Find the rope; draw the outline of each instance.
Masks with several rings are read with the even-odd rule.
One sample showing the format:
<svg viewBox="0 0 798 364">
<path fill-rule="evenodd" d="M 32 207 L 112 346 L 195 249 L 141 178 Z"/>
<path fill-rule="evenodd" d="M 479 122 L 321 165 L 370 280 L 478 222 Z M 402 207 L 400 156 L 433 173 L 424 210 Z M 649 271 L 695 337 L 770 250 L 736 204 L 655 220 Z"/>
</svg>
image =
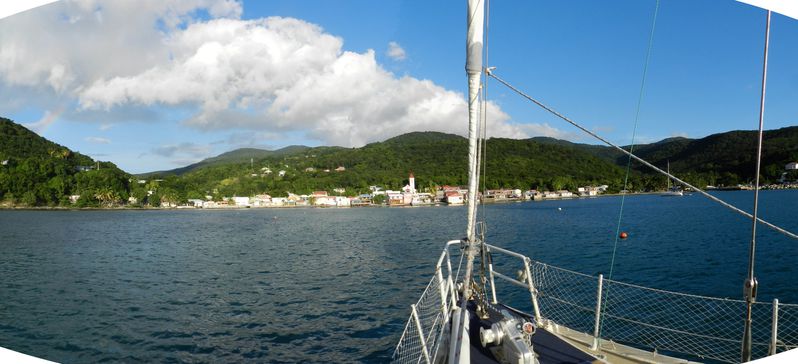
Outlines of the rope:
<svg viewBox="0 0 798 364">
<path fill-rule="evenodd" d="M 481 145 L 480 143 L 478 162 L 482 170 L 482 176 L 481 180 L 482 184 L 483 200 L 487 190 L 486 184 L 487 186 L 487 165 L 486 167 L 487 155 L 486 145 L 487 137 L 487 101 L 488 77 L 486 72 L 485 74 L 482 89 L 483 94 L 482 98 L 483 106 L 480 124 L 480 131 Z M 484 57 L 485 61 L 484 64 L 489 65 L 489 35 L 490 13 L 490 0 L 486 0 L 486 11 L 484 37 Z M 486 211 L 484 204 L 480 203 L 482 207 L 481 211 L 483 224 L 486 222 Z"/>
<path fill-rule="evenodd" d="M 481 88 L 482 94 L 481 113 L 479 127 L 479 144 L 477 156 L 477 173 L 479 174 L 481 167 L 482 176 L 481 178 L 483 199 L 477 200 L 480 206 L 481 223 L 477 224 L 476 228 L 479 228 L 479 240 L 484 248 L 487 216 L 483 198 L 486 196 L 486 173 L 487 169 L 486 165 L 487 157 L 486 149 L 487 121 L 487 90 L 488 78 L 486 74 L 483 79 L 483 83 Z M 485 7 L 484 43 L 483 56 L 486 64 L 488 64 L 489 29 L 490 9 L 490 0 L 485 0 Z M 487 249 L 482 248 L 480 252 L 480 274 L 483 292 L 486 292 L 486 271 Z"/>
<path fill-rule="evenodd" d="M 609 272 L 608 275 L 608 280 L 612 280 L 613 276 L 619 239 L 620 234 L 625 200 L 632 160 L 635 144 L 636 132 L 638 125 L 641 106 L 644 94 L 645 86 L 650 58 L 652 49 L 660 1 L 657 0 L 655 6 L 651 29 L 650 31 L 640 87 L 636 108 L 634 120 L 630 152 L 627 162 L 621 199 L 617 224 L 615 233 Z M 601 338 L 601 332 L 603 328 L 605 320 L 600 319 L 599 336 Z M 604 316 L 608 305 L 603 304 L 600 316 Z M 608 299 L 610 288 L 608 285 L 605 295 L 605 301 Z"/>
<path fill-rule="evenodd" d="M 753 215 L 724 201 L 689 183 L 659 168 L 615 144 L 596 134 L 537 100 L 531 97 L 499 77 L 495 75 L 493 71 L 489 69 L 487 74 L 518 94 L 561 119 L 565 121 L 598 140 L 632 158 L 636 161 L 648 167 L 661 174 L 666 175 L 682 185 L 690 188 L 707 198 L 722 205 L 723 206 L 750 219 L 754 219 Z M 798 235 L 757 217 L 756 221 L 788 237 L 798 240 Z"/>
</svg>

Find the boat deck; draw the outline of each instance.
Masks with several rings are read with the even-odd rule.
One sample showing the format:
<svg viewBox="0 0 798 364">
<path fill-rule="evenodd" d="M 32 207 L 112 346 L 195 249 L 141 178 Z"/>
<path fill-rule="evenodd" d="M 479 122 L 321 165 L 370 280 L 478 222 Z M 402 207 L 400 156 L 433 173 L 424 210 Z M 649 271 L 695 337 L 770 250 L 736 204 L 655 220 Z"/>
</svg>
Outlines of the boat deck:
<svg viewBox="0 0 798 364">
<path fill-rule="evenodd" d="M 533 348 L 540 364 L 559 364 L 570 363 L 575 364 L 596 363 L 604 362 L 580 350 L 553 334 L 539 328 L 532 337 Z M 515 316 L 520 317 L 527 321 L 534 321 L 530 316 L 503 305 L 493 306 L 488 306 L 489 317 L 483 320 L 478 318 L 475 312 L 476 306 L 472 300 L 468 305 L 469 317 L 469 334 L 471 345 L 470 355 L 471 363 L 499 363 L 492 354 L 490 350 L 481 346 L 479 334 L 481 327 L 488 328 L 493 324 L 501 320 L 503 316 L 498 309 L 505 309 Z"/>
</svg>

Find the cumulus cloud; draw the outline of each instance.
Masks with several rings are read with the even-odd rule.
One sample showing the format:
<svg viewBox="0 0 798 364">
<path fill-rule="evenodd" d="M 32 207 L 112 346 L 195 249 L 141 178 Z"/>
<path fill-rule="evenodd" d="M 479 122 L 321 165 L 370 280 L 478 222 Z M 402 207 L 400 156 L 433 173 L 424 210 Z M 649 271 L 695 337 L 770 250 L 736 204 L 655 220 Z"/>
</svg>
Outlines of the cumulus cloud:
<svg viewBox="0 0 798 364">
<path fill-rule="evenodd" d="M 389 46 L 387 51 L 387 55 L 391 58 L 398 61 L 402 61 L 406 59 L 406 51 L 396 42 L 393 41 L 389 42 Z"/>
<path fill-rule="evenodd" d="M 465 98 L 461 93 L 448 90 L 430 81 L 407 77 L 397 77 L 379 65 L 372 50 L 361 53 L 344 51 L 342 39 L 326 33 L 318 26 L 293 18 L 272 17 L 256 20 L 219 19 L 194 24 L 172 35 L 166 42 L 172 51 L 173 61 L 167 65 L 155 67 L 131 76 L 98 80 L 80 93 L 80 106 L 86 109 L 108 109 L 127 104 L 153 105 L 160 104 L 172 105 L 197 104 L 200 111 L 187 120 L 186 124 L 205 129 L 240 128 L 276 132 L 304 131 L 308 137 L 334 145 L 357 146 L 411 131 L 428 130 L 465 134 L 467 113 Z M 493 136 L 523 137 L 527 135 L 521 126 L 508 124 L 509 116 L 494 105 L 490 109 L 492 125 L 488 129 Z"/>
<path fill-rule="evenodd" d="M 170 33 L 180 26 L 193 21 L 191 14 L 200 9 L 205 9 L 213 16 L 238 18 L 243 10 L 237 2 L 221 0 L 192 0 L 182 1 L 170 0 L 120 1 L 74 0 L 55 3 L 5 19 L 0 24 L 0 81 L 11 86 L 48 87 L 57 94 L 70 94 L 95 80 L 112 75 L 137 73 L 167 61 L 169 57 L 169 49 L 161 45 L 165 33 Z"/>
<path fill-rule="evenodd" d="M 96 144 L 110 144 L 111 140 L 106 138 L 100 137 L 91 136 L 85 138 L 85 141 Z"/>
<path fill-rule="evenodd" d="M 72 118 L 117 123 L 140 118 L 158 119 L 156 110 L 180 109 L 184 125 L 205 130 L 246 130 L 273 140 L 278 135 L 303 135 L 327 144 L 357 146 L 412 131 L 429 130 L 466 135 L 467 108 L 464 95 L 423 79 L 394 75 L 377 63 L 374 51 L 354 52 L 345 50 L 343 39 L 325 31 L 319 26 L 299 19 L 276 17 L 241 21 L 241 5 L 236 1 L 220 0 L 119 2 L 85 0 L 53 5 L 35 18 L 12 18 L 14 22 L 0 24 L 0 83 L 17 87 L 39 88 L 59 97 L 72 98 L 78 106 L 66 114 Z M 511 123 L 509 115 L 491 103 L 488 112 L 488 134 L 492 136 L 523 138 L 541 130 L 556 136 L 556 129 L 544 125 Z M 387 54 L 396 60 L 407 56 L 399 44 L 391 41 Z M 160 155 L 178 152 L 176 144 L 153 151 Z M 196 18 L 196 10 L 205 10 L 210 19 Z"/>
</svg>

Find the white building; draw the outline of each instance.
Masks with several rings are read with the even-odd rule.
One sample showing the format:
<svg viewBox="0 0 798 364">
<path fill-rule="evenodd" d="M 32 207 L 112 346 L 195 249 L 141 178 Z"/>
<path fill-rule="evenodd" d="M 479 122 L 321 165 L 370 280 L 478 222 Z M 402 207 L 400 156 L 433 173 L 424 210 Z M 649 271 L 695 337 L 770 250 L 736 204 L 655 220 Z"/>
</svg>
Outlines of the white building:
<svg viewBox="0 0 798 364">
<path fill-rule="evenodd" d="M 586 187 L 579 187 L 577 190 L 578 194 L 583 197 L 588 196 L 597 196 L 599 193 L 599 188 L 597 187 L 588 186 Z"/>
<path fill-rule="evenodd" d="M 337 206 L 336 196 L 314 196 L 314 204 L 315 206 L 326 207 L 333 207 Z"/>
<path fill-rule="evenodd" d="M 456 191 L 449 191 L 445 192 L 445 199 L 448 204 L 453 205 L 460 205 L 464 203 L 463 196 L 463 195 Z"/>
<path fill-rule="evenodd" d="M 193 206 L 198 208 L 202 208 L 205 201 L 204 201 L 200 199 L 188 199 L 188 203 Z"/>
<path fill-rule="evenodd" d="M 266 194 L 262 194 L 254 196 L 250 199 L 250 203 L 252 207 L 266 207 L 271 205 L 272 201 L 272 199 L 270 195 Z"/>
<path fill-rule="evenodd" d="M 403 193 L 399 191 L 388 190 L 384 192 L 386 192 L 387 199 L 386 203 L 390 206 L 391 205 L 403 205 L 404 203 L 404 198 Z"/>
<path fill-rule="evenodd" d="M 241 197 L 234 196 L 232 199 L 236 207 L 249 207 L 250 205 L 250 198 L 248 197 Z"/>
<path fill-rule="evenodd" d="M 409 183 L 403 188 L 403 192 L 414 194 L 416 193 L 416 189 L 414 176 L 412 172 L 410 172 L 409 177 Z"/>
<path fill-rule="evenodd" d="M 571 191 L 564 190 L 560 190 L 556 193 L 562 198 L 569 198 L 574 197 L 573 193 L 569 192 Z"/>
</svg>

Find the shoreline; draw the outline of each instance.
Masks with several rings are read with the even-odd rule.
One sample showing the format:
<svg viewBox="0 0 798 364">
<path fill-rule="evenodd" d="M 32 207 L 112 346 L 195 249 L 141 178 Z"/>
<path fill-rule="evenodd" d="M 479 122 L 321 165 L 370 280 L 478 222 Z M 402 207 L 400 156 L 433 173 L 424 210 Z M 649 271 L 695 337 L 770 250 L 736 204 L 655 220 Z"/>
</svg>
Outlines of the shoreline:
<svg viewBox="0 0 798 364">
<path fill-rule="evenodd" d="M 465 206 L 465 204 L 450 205 L 445 203 L 440 203 L 436 204 L 412 205 L 376 205 L 354 206 L 280 206 L 250 207 L 199 208 L 193 207 L 159 207 L 141 206 L 87 207 L 80 208 L 76 207 L 54 206 L 12 206 L 4 205 L 0 206 L 0 211 L 160 211 L 164 210 L 169 211 L 185 210 L 190 211 L 199 211 L 203 210 L 212 211 L 225 211 L 283 209 L 295 209 L 299 208 L 318 209 L 340 209 L 363 208 L 393 208 Z M 488 205 L 493 204 L 554 201 L 587 199 L 607 197 L 656 195 L 665 191 L 657 191 L 655 192 L 638 192 L 623 194 L 619 193 L 609 194 L 604 194 L 593 196 L 579 196 L 564 198 L 554 198 L 537 200 L 531 199 L 509 199 L 495 200 L 483 203 Z M 753 190 L 710 190 L 709 192 L 717 191 L 722 192 L 730 192 L 751 191 Z M 794 190 L 796 189 L 769 189 L 760 191 L 769 191 Z M 688 196 L 698 192 L 686 192 Z"/>
</svg>

